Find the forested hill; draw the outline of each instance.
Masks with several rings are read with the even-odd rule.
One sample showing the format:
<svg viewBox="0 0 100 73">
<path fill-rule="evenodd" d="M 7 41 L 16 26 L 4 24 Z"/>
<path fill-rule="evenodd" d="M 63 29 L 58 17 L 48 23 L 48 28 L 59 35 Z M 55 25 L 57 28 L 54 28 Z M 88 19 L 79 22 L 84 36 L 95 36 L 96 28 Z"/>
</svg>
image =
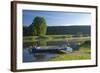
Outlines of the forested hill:
<svg viewBox="0 0 100 73">
<path fill-rule="evenodd" d="M 73 35 L 78 34 L 86 34 L 90 35 L 91 29 L 91 27 L 89 26 L 48 26 L 47 29 L 47 34 L 49 35 L 53 35 L 58 34 L 56 35 L 61 35 L 64 34 L 62 35 L 67 34 L 75 34 Z"/>
<path fill-rule="evenodd" d="M 49 35 L 68 35 L 66 34 L 78 35 L 83 34 L 90 35 L 91 29 L 91 27 L 89 26 L 49 26 L 48 25 L 46 34 Z M 26 26 L 26 28 L 24 25 L 23 30 L 23 35 L 26 36 L 33 36 L 31 35 L 30 34 L 29 27 Z"/>
</svg>

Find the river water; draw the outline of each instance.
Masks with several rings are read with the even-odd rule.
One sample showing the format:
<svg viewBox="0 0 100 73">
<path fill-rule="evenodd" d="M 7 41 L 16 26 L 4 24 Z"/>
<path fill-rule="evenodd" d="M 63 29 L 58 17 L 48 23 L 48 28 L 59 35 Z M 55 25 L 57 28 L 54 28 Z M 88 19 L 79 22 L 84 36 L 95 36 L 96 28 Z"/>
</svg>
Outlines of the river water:
<svg viewBox="0 0 100 73">
<path fill-rule="evenodd" d="M 43 52 L 39 53 L 37 52 L 38 53 L 32 52 L 32 51 L 29 47 L 33 45 L 35 43 L 26 43 L 24 44 L 25 46 L 23 48 L 23 62 L 35 62 L 48 61 L 52 58 L 56 58 L 58 55 L 62 55 L 57 53 L 46 52 L 45 53 Z M 59 47 L 57 46 L 62 47 L 62 45 L 67 46 L 68 44 L 68 42 L 66 41 L 57 41 L 53 42 L 51 41 L 47 43 L 46 41 L 46 44 L 43 40 L 42 45 L 42 46 L 46 46 L 44 47 L 49 46 L 55 46 Z M 72 49 L 75 50 L 73 49 L 78 49 L 78 46 L 76 42 L 70 42 L 70 47 L 74 48 Z M 39 42 L 40 44 L 38 45 L 41 45 L 41 42 Z M 44 43 L 44 44 L 43 45 L 43 43 Z M 26 47 L 26 45 L 27 45 L 27 46 Z"/>
</svg>

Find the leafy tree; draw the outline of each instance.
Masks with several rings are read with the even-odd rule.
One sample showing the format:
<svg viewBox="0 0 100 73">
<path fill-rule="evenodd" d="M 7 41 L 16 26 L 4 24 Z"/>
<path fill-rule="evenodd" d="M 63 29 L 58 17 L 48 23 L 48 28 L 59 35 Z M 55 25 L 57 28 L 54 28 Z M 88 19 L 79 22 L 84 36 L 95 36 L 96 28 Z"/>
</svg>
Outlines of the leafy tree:
<svg viewBox="0 0 100 73">
<path fill-rule="evenodd" d="M 31 25 L 30 24 L 29 29 L 31 33 L 31 35 L 37 36 L 41 36 L 46 34 L 47 28 L 47 26 L 46 21 L 44 17 L 36 16 L 33 21 Z"/>
<path fill-rule="evenodd" d="M 28 36 L 29 35 L 28 31 L 28 27 L 27 26 L 23 26 L 23 36 Z"/>
</svg>

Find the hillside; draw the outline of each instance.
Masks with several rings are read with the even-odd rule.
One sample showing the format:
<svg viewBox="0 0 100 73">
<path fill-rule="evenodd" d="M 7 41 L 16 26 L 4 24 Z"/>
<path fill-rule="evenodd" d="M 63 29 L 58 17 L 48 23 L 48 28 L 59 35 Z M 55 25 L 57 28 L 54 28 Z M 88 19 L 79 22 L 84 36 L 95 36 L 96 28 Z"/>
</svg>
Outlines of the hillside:
<svg viewBox="0 0 100 73">
<path fill-rule="evenodd" d="M 91 27 L 89 26 L 48 26 L 47 29 L 47 33 L 45 34 L 50 35 L 67 35 L 65 34 L 77 35 L 81 34 L 90 35 L 91 29 Z M 26 36 L 32 36 L 30 34 L 29 27 L 24 26 L 23 29 L 23 35 Z"/>
<path fill-rule="evenodd" d="M 90 35 L 91 29 L 90 31 L 91 27 L 89 26 L 48 26 L 47 30 L 47 34 L 50 35 L 58 35 L 71 34 L 75 34 L 73 35 L 78 34 L 86 34 Z"/>
</svg>

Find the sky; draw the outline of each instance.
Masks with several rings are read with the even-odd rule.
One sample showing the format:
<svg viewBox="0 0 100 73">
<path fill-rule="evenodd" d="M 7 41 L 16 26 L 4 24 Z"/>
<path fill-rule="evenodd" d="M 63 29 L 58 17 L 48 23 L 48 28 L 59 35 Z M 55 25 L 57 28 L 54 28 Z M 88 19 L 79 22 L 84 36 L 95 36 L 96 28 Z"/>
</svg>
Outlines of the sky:
<svg viewBox="0 0 100 73">
<path fill-rule="evenodd" d="M 68 12 L 54 11 L 41 11 L 27 10 L 23 10 L 23 25 L 26 26 L 30 26 L 28 25 L 32 24 L 33 21 L 36 16 L 40 16 L 44 17 L 48 26 L 80 26 L 87 25 L 91 25 L 91 13 L 76 12 Z"/>
</svg>

